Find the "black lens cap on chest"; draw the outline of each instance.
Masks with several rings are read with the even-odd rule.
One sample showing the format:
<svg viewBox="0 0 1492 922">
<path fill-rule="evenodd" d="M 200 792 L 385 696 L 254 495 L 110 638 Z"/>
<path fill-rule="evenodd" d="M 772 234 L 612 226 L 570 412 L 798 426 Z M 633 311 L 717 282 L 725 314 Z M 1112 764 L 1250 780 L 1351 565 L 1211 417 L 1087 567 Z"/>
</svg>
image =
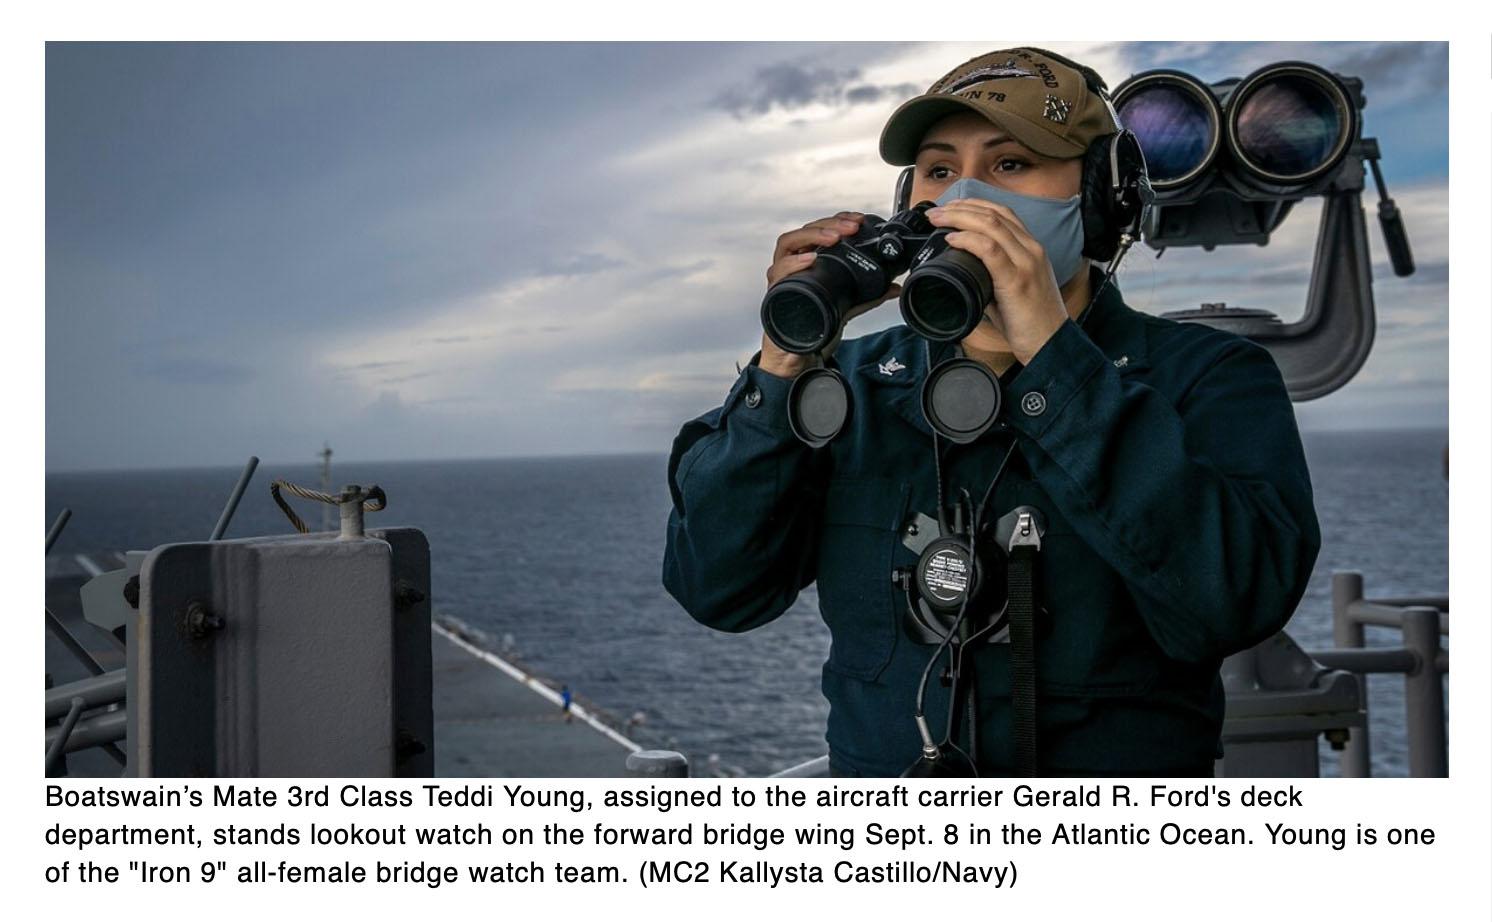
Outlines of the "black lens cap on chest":
<svg viewBox="0 0 1492 922">
<path fill-rule="evenodd" d="M 788 417 L 790 427 L 799 440 L 813 448 L 820 448 L 834 439 L 844 427 L 850 413 L 850 396 L 848 387 L 842 376 L 833 369 L 818 367 L 803 372 L 795 378 L 788 395 Z"/>
<path fill-rule="evenodd" d="M 922 388 L 922 405 L 925 419 L 938 434 L 957 444 L 967 444 L 977 439 L 996 422 L 1001 408 L 1001 392 L 998 380 L 992 371 L 980 362 L 964 357 L 956 357 L 940 363 L 929 375 Z"/>
</svg>

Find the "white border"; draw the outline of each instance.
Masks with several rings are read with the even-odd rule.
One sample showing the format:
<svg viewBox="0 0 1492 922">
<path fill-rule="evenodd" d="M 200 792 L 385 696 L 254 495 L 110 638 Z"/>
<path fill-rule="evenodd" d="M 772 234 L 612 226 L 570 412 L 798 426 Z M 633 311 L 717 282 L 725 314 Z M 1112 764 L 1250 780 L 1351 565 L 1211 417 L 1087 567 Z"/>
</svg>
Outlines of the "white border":
<svg viewBox="0 0 1492 922">
<path fill-rule="evenodd" d="M 15 525 L 8 536 L 16 595 L 1 691 L 13 732 L 0 797 L 6 815 L 4 869 L 8 899 L 20 918 L 33 915 L 41 899 L 63 912 L 108 912 L 120 918 L 172 918 L 171 909 L 258 920 L 275 910 L 295 919 L 372 909 L 372 919 L 416 911 L 520 914 L 545 918 L 608 917 L 703 911 L 720 918 L 757 918 L 765 911 L 883 918 L 955 907 L 1066 918 L 1097 911 L 1105 918 L 1255 918 L 1272 907 L 1286 916 L 1350 912 L 1362 918 L 1488 919 L 1489 815 L 1489 638 L 1488 534 L 1492 513 L 1488 416 L 1492 292 L 1488 277 L 1492 63 L 1486 10 L 1479 4 L 1428 3 L 1343 9 L 1303 4 L 1030 4 L 1022 6 L 758 3 L 721 8 L 701 3 L 600 6 L 421 4 L 294 4 L 273 2 L 241 7 L 183 3 L 26 5 L 10 12 L 3 58 L 8 143 L 3 148 L 8 227 L 3 251 L 11 315 L 7 422 L 22 439 L 3 460 Z M 522 891 L 236 890 L 227 903 L 201 891 L 44 891 L 37 878 L 38 831 L 46 823 L 28 734 L 40 679 L 41 622 L 32 615 L 39 600 L 43 406 L 35 397 L 42 374 L 44 261 L 43 39 L 529 38 L 942 39 L 952 33 L 998 46 L 1051 38 L 1198 38 L 1198 31 L 1228 38 L 1451 40 L 1451 486 L 1451 594 L 1456 598 L 1458 669 L 1453 671 L 1451 780 L 1316 784 L 1314 822 L 1349 822 L 1355 817 L 1416 817 L 1441 829 L 1441 845 L 1429 853 L 1336 858 L 1329 852 L 1232 854 L 1089 852 L 1042 860 L 1046 868 L 1027 889 L 1007 893 L 925 892 L 865 888 L 786 893 L 706 888 L 675 895 L 630 891 Z M 1412 522 L 1385 541 L 1414 540 Z"/>
</svg>

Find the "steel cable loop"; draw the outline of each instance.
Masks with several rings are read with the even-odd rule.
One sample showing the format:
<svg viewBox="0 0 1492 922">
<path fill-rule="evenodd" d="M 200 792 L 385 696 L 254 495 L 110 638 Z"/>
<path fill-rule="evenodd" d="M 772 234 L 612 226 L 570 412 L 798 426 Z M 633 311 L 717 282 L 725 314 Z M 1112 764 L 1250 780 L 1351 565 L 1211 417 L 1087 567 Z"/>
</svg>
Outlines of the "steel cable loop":
<svg viewBox="0 0 1492 922">
<path fill-rule="evenodd" d="M 302 534 L 309 534 L 309 529 L 281 495 L 281 489 L 301 498 L 337 506 L 341 505 L 341 496 L 306 488 L 282 479 L 271 481 L 270 488 L 271 496 L 277 505 L 285 514 L 295 529 Z M 372 512 L 384 510 L 387 504 L 386 495 L 380 486 L 375 485 L 368 488 L 363 503 L 364 512 Z"/>
</svg>

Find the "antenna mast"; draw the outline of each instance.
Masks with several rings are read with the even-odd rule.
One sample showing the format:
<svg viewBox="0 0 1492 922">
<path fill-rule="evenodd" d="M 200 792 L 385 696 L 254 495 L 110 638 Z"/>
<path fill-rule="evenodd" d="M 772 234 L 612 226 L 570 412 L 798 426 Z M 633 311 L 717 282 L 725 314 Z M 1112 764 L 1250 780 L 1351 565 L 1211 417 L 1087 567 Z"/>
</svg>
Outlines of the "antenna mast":
<svg viewBox="0 0 1492 922">
<path fill-rule="evenodd" d="M 330 471 L 331 459 L 333 452 L 328 442 L 324 442 L 323 450 L 318 455 L 322 462 L 320 488 L 323 493 L 331 493 L 330 478 Z M 332 506 L 322 504 L 322 520 L 321 531 L 332 531 L 332 524 L 330 518 L 332 511 Z"/>
</svg>

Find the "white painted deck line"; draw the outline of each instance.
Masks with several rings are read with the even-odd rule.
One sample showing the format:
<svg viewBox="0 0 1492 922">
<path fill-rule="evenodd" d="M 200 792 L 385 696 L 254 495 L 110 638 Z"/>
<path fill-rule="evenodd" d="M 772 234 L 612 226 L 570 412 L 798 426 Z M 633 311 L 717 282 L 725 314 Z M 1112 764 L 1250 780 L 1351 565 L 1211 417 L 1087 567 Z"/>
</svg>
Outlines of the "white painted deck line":
<svg viewBox="0 0 1492 922">
<path fill-rule="evenodd" d="M 432 622 L 432 630 L 441 635 L 476 658 L 498 669 L 558 707 L 562 704 L 561 696 L 538 679 L 492 653 L 474 645 L 438 623 Z M 571 712 L 574 716 L 631 752 L 641 751 L 643 747 L 622 735 L 590 714 L 584 707 L 572 701 Z"/>
</svg>

